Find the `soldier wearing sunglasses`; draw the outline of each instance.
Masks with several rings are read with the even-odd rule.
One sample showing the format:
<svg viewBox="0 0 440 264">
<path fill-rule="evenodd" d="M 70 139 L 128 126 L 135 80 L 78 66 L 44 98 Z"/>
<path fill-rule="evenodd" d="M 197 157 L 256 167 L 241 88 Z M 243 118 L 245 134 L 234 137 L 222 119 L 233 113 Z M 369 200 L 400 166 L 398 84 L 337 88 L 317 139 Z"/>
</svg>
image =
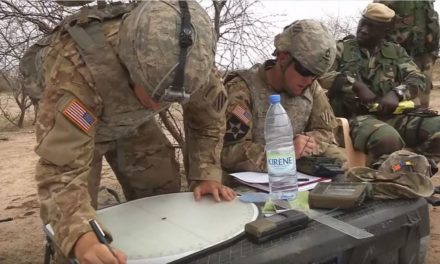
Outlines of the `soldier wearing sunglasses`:
<svg viewBox="0 0 440 264">
<path fill-rule="evenodd" d="M 337 125 L 333 112 L 324 91 L 319 85 L 316 79 L 328 70 L 333 63 L 336 52 L 336 43 L 328 31 L 320 22 L 313 20 L 299 20 L 286 27 L 283 31 L 274 38 L 276 60 L 269 60 L 261 64 L 257 64 L 248 70 L 236 71 L 227 76 L 225 83 L 229 98 L 229 102 L 226 113 L 227 127 L 222 154 L 222 166 L 227 172 L 248 171 L 266 171 L 264 128 L 264 122 L 267 110 L 269 106 L 268 96 L 275 93 L 280 94 L 282 103 L 292 121 L 295 136 L 293 140 L 297 159 L 306 156 L 316 155 L 340 158 L 345 161 L 345 152 L 334 144 L 333 128 Z"/>
</svg>

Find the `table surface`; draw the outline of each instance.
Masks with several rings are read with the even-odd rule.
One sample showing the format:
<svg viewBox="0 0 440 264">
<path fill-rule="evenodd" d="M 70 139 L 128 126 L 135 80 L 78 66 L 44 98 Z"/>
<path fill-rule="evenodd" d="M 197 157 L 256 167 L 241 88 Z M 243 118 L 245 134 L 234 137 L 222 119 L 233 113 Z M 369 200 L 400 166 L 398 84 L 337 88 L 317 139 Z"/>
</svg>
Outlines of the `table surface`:
<svg viewBox="0 0 440 264">
<path fill-rule="evenodd" d="M 429 237 L 429 217 L 428 206 L 425 199 L 411 200 L 368 201 L 358 209 L 350 211 L 339 211 L 335 217 L 356 227 L 364 229 L 376 236 L 372 238 L 358 240 L 329 227 L 313 221 L 304 230 L 286 234 L 262 244 L 255 244 L 242 235 L 229 240 L 224 243 L 213 246 L 199 252 L 190 254 L 169 263 L 215 264 L 232 263 L 236 264 L 281 263 L 320 263 L 315 261 L 329 256 L 333 256 L 345 251 L 371 244 L 375 246 L 369 249 L 373 255 L 381 246 L 376 246 L 384 243 L 393 244 L 393 240 L 407 232 L 402 227 L 407 227 L 415 224 L 421 237 Z M 214 214 L 215 221 L 221 223 L 226 219 L 224 215 Z M 171 236 L 163 240 L 167 241 L 175 241 L 181 238 Z M 99 213 L 116 212 L 116 210 L 104 209 Z M 147 262 L 150 263 L 166 263 L 163 259 L 157 258 L 158 262 Z M 113 216 L 109 218 L 119 221 L 117 217 Z M 387 235 L 391 241 L 383 240 Z M 142 262 L 130 261 L 129 263 L 148 263 Z M 169 246 L 171 252 L 173 246 L 171 242 Z M 149 248 L 148 253 L 152 249 L 144 245 L 144 248 Z M 115 235 L 113 226 L 111 234 Z M 221 205 L 227 203 L 218 203 L 214 205 Z M 187 192 L 187 198 L 192 198 Z M 206 204 L 215 203 L 211 201 Z M 190 222 L 193 217 L 189 217 Z"/>
<path fill-rule="evenodd" d="M 173 263 L 211 264 L 224 263 L 238 263 L 242 264 L 251 263 L 293 263 L 297 264 L 304 263 L 311 263 L 319 259 L 334 255 L 353 248 L 370 243 L 380 245 L 386 234 L 392 234 L 403 233 L 401 226 L 408 226 L 411 221 L 418 223 L 421 237 L 429 236 L 429 218 L 428 207 L 425 199 L 411 200 L 368 201 L 362 207 L 352 211 L 341 212 L 337 218 L 354 226 L 362 228 L 375 235 L 373 238 L 358 240 L 329 227 L 316 222 L 311 222 L 307 228 L 301 231 L 290 233 L 262 244 L 255 244 L 244 237 L 234 243 L 224 246 L 220 249 L 205 252 L 182 259 Z"/>
</svg>

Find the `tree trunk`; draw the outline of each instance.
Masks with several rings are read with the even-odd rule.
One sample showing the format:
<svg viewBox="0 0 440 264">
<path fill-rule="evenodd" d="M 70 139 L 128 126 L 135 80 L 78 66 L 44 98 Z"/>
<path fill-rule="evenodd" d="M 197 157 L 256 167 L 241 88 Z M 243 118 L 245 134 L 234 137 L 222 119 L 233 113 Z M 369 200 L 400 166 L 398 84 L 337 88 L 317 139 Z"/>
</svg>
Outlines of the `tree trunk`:
<svg viewBox="0 0 440 264">
<path fill-rule="evenodd" d="M 25 114 L 26 110 L 21 109 L 19 117 L 17 123 L 17 127 L 22 128 L 24 127 L 24 122 Z"/>
</svg>

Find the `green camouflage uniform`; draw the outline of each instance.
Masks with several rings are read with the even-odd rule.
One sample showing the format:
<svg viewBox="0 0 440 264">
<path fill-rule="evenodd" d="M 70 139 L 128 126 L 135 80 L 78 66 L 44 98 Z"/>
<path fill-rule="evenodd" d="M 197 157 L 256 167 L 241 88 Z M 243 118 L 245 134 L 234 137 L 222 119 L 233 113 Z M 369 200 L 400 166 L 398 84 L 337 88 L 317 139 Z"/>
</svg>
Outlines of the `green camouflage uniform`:
<svg viewBox="0 0 440 264">
<path fill-rule="evenodd" d="M 426 1 L 376 1 L 374 2 L 379 2 L 384 4 L 395 11 L 396 15 L 394 29 L 388 37 L 389 40 L 397 43 L 404 47 L 407 52 L 412 58 L 422 72 L 426 77 L 426 81 L 427 87 L 425 91 L 419 95 L 422 105 L 426 107 L 429 106 L 429 97 L 432 84 L 432 75 L 433 65 L 438 55 L 439 41 L 439 25 L 438 14 L 434 9 L 434 1 L 430 0 Z"/>
<path fill-rule="evenodd" d="M 257 64 L 247 71 L 239 71 L 231 74 L 225 84 L 228 95 L 229 102 L 226 112 L 227 126 L 222 154 L 222 165 L 228 172 L 247 171 L 266 171 L 266 160 L 264 148 L 265 144 L 264 135 L 264 125 L 266 113 L 269 107 L 268 96 L 274 92 L 267 82 L 264 71 L 274 66 L 275 61 L 268 61 L 263 65 Z M 281 93 L 281 102 L 292 121 L 295 135 L 303 133 L 314 138 L 319 146 L 313 154 L 339 158 L 345 162 L 345 151 L 334 144 L 333 130 L 337 125 L 336 120 L 324 91 L 316 81 L 304 90 L 301 96 L 290 97 L 285 93 Z"/>
<path fill-rule="evenodd" d="M 68 255 L 78 238 L 83 234 L 91 230 L 87 220 L 97 217 L 95 211 L 97 190 L 99 185 L 102 160 L 105 157 L 122 186 L 126 198 L 130 200 L 153 195 L 180 191 L 180 180 L 179 167 L 174 155 L 174 149 L 154 118 L 156 112 L 145 108 L 133 92 L 130 77 L 122 65 L 102 65 L 101 75 L 94 75 L 83 58 L 77 43 L 61 26 L 51 37 L 50 50 L 44 57 L 43 72 L 44 93 L 42 97 L 38 121 L 36 128 L 37 140 L 36 152 L 40 157 L 36 170 L 36 177 L 41 205 L 41 216 L 45 224 L 50 223 L 54 230 L 56 242 L 64 255 Z M 220 155 L 225 127 L 226 92 L 213 68 L 208 83 L 192 95 L 189 102 L 183 105 L 187 148 L 189 164 L 188 177 L 190 181 L 207 180 L 221 180 Z M 109 55 L 114 60 L 119 42 L 119 32 L 121 21 L 121 16 L 101 22 L 107 45 L 96 55 L 103 58 Z M 198 69 L 193 69 L 187 65 L 186 73 L 193 78 L 200 78 Z M 168 52 L 167 43 L 159 43 L 154 46 L 164 48 L 156 52 Z M 152 35 L 159 35 L 152 26 L 149 30 Z M 213 64 L 207 59 L 207 70 Z M 194 11 L 192 19 L 197 21 L 197 15 Z M 167 109 L 168 105 L 163 104 L 161 110 Z"/>
<path fill-rule="evenodd" d="M 358 46 L 356 39 L 348 39 L 338 43 L 338 53 L 332 69 L 335 70 L 322 77 L 320 81 L 324 88 L 329 89 L 330 102 L 336 115 L 349 118 L 350 120 L 351 136 L 353 140 L 355 149 L 359 150 L 369 155 L 369 161 L 372 162 L 383 154 L 389 154 L 405 146 L 413 148 L 421 154 L 438 159 L 440 158 L 440 117 L 421 117 L 408 114 L 402 114 L 390 116 L 380 116 L 369 113 L 365 106 L 359 104 L 352 89 L 352 84 L 345 80 L 337 85 L 335 84 L 341 74 L 357 78 L 366 83 L 375 94 L 380 98 L 400 84 L 405 84 L 419 91 L 423 91 L 425 87 L 424 77 L 401 46 L 385 41 L 379 44 L 375 52 L 371 54 Z M 409 91 L 405 92 L 409 97 Z"/>
</svg>

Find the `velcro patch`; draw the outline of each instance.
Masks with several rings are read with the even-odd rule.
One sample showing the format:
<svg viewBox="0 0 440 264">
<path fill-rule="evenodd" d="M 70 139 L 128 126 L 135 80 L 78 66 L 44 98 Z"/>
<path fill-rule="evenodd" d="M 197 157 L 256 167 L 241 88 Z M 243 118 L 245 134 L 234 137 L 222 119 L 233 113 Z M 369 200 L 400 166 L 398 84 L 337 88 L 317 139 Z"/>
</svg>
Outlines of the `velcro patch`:
<svg viewBox="0 0 440 264">
<path fill-rule="evenodd" d="M 227 121 L 226 126 L 226 130 L 224 138 L 224 142 L 226 143 L 235 142 L 241 139 L 246 136 L 246 135 L 249 131 L 249 126 L 240 121 L 236 116 L 231 116 Z"/>
<path fill-rule="evenodd" d="M 232 114 L 235 116 L 245 124 L 245 125 L 249 125 L 250 122 L 252 117 L 250 113 L 243 107 L 240 105 L 236 105 L 232 111 Z"/>
<path fill-rule="evenodd" d="M 66 108 L 63 111 L 64 116 L 65 116 L 73 123 L 79 128 L 86 133 L 89 132 L 92 127 L 96 122 L 96 117 L 77 99 L 72 99 L 68 104 Z"/>
<path fill-rule="evenodd" d="M 322 121 L 326 124 L 329 124 L 330 120 L 331 122 L 332 117 L 331 113 L 330 113 L 326 111 L 326 112 L 321 113 L 321 117 Z"/>
<path fill-rule="evenodd" d="M 221 90 L 212 104 L 213 108 L 218 112 L 220 112 L 223 108 L 227 100 L 227 98 L 224 92 L 222 91 Z"/>
</svg>

